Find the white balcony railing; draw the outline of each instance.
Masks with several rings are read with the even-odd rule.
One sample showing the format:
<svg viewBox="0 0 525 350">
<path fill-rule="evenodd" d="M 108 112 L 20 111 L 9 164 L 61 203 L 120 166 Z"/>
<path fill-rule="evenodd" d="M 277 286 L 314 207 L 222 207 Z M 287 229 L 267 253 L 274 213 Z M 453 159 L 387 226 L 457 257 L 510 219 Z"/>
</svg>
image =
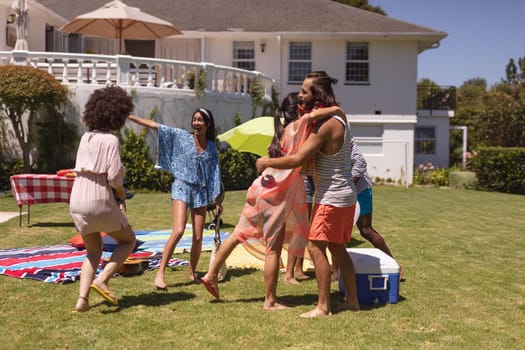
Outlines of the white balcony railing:
<svg viewBox="0 0 525 350">
<path fill-rule="evenodd" d="M 264 99 L 270 101 L 272 94 L 273 79 L 259 72 L 250 71 L 207 63 L 201 63 L 120 55 L 116 56 L 47 52 L 9 51 L 0 51 L 0 65 L 15 63 L 29 65 L 45 70 L 64 84 L 81 84 L 130 86 L 157 89 L 192 90 L 197 94 L 219 94 L 233 96 L 249 96 L 250 87 L 257 81 L 264 91 Z"/>
</svg>

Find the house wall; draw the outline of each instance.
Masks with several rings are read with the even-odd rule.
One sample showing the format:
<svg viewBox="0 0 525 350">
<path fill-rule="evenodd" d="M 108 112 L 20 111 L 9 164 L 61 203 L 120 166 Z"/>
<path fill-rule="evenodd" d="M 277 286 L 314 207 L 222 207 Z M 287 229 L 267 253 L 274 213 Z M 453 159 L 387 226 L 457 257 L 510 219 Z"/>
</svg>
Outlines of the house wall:
<svg viewBox="0 0 525 350">
<path fill-rule="evenodd" d="M 172 90 L 158 88 L 154 90 L 142 87 L 127 87 L 127 91 L 132 96 L 135 107 L 133 113 L 141 117 L 148 118 L 152 110 L 157 107 L 157 112 L 153 118 L 157 122 L 191 131 L 191 118 L 193 111 L 201 107 L 211 110 L 216 124 L 223 132 L 234 127 L 234 116 L 238 112 L 245 116 L 250 116 L 252 111 L 251 98 L 239 96 L 227 96 L 210 94 L 205 96 L 195 97 L 194 92 L 179 92 L 174 94 Z M 70 84 L 68 88 L 68 102 L 65 115 L 68 122 L 77 126 L 79 136 L 86 131 L 82 122 L 81 118 L 85 105 L 93 91 L 102 86 L 82 85 Z M 14 158 L 21 158 L 21 151 L 14 137 L 14 133 L 10 124 L 3 118 L 0 122 L 2 128 L 1 135 L 4 135 L 3 140 L 13 147 L 9 153 L 3 155 Z M 152 133 L 146 140 L 153 156 L 157 146 L 155 137 Z M 136 124 L 128 122 L 125 127 L 138 131 L 144 129 Z"/>
<path fill-rule="evenodd" d="M 449 155 L 450 151 L 449 147 L 450 125 L 450 120 L 448 116 L 419 116 L 417 126 L 430 126 L 435 127 L 436 147 L 436 154 L 414 154 L 414 166 L 416 167 L 422 164 L 430 162 L 435 166 L 439 168 L 449 168 Z"/>
<path fill-rule="evenodd" d="M 12 48 L 7 46 L 6 39 L 7 32 L 7 28 L 8 24 L 7 25 L 8 16 L 10 12 L 10 8 L 6 6 L 2 7 L 1 5 L 0 8 L 0 51 L 5 50 L 11 50 Z"/>
<path fill-rule="evenodd" d="M 387 37 L 380 39 L 354 39 L 336 34 L 332 37 L 314 35 L 310 36 L 303 33 L 254 33 L 232 32 L 215 33 L 195 32 L 184 34 L 185 39 L 200 39 L 202 51 L 201 61 L 227 66 L 232 66 L 233 40 L 254 40 L 256 70 L 274 77 L 281 99 L 290 92 L 298 92 L 300 84 L 288 84 L 288 49 L 290 41 L 310 41 L 312 45 L 312 69 L 325 70 L 340 81 L 334 87 L 335 96 L 349 116 L 350 124 L 380 126 L 383 131 L 381 138 L 383 145 L 382 153 L 364 153 L 369 163 L 370 176 L 383 178 L 406 179 L 411 183 L 413 166 L 428 160 L 439 166 L 448 165 L 448 118 L 423 119 L 418 122 L 439 124 L 437 130 L 438 148 L 434 158 L 414 156 L 414 126 L 418 120 L 417 114 L 417 64 L 418 52 L 416 40 L 397 40 Z M 197 105 L 208 107 L 216 113 L 216 122 L 224 131 L 233 126 L 232 121 L 236 111 L 240 112 L 244 121 L 252 115 L 250 99 L 239 100 L 221 96 L 190 97 L 182 95 L 173 96 L 161 94 L 151 94 L 138 88 L 137 93 L 139 113 L 147 114 L 155 104 L 161 106 L 161 115 L 171 125 L 177 126 L 184 120 L 174 116 L 189 114 Z M 369 42 L 370 83 L 365 85 L 345 85 L 346 41 L 357 41 Z M 59 27 L 61 19 L 38 7 L 32 13 L 29 23 L 28 43 L 30 51 L 45 51 L 45 23 Z M 10 4 L 4 1 L 0 4 L 0 50 L 11 50 L 5 43 L 5 20 L 10 12 Z M 89 93 L 79 89 L 75 94 L 78 100 L 76 109 L 80 110 Z M 265 51 L 261 52 L 261 42 L 266 44 Z M 363 139 L 362 135 L 354 134 L 356 140 Z"/>
<path fill-rule="evenodd" d="M 59 27 L 68 21 L 53 13 L 35 1 L 27 4 L 29 8 L 28 13 L 28 34 L 27 39 L 29 51 L 45 51 L 45 28 L 46 24 L 52 25 Z M 0 51 L 12 50 L 13 46 L 7 46 L 6 39 L 6 22 L 9 14 L 13 14 L 12 1 L 3 0 L 5 1 L 0 1 Z M 16 32 L 16 28 L 15 24 L 10 24 L 10 29 Z"/>
<path fill-rule="evenodd" d="M 154 118 L 155 121 L 183 129 L 190 130 L 191 124 L 191 116 L 194 110 L 203 107 L 211 110 L 213 114 L 216 125 L 220 126 L 223 132 L 235 126 L 234 123 L 234 118 L 237 111 L 244 115 L 250 115 L 252 107 L 250 98 L 230 96 L 212 95 L 201 96 L 196 98 L 193 92 L 179 92 L 175 94 L 169 89 L 165 89 L 157 88 L 154 90 L 143 87 L 130 87 L 126 89 L 133 98 L 135 106 L 134 114 L 143 117 L 148 117 L 153 109 L 157 107 L 157 112 Z M 71 117 L 70 121 L 75 123 L 79 128 L 82 133 L 84 129 L 78 116 L 82 115 L 84 107 L 90 95 L 97 87 L 93 87 L 89 85 L 68 85 L 71 104 L 66 114 Z"/>
<path fill-rule="evenodd" d="M 370 83 L 365 85 L 350 85 L 345 83 L 346 43 L 351 39 L 342 37 L 330 38 L 306 38 L 302 36 L 283 35 L 264 38 L 239 38 L 237 33 L 219 38 L 206 38 L 206 60 L 222 65 L 231 65 L 233 49 L 231 44 L 235 40 L 255 40 L 256 69 L 270 76 L 274 77 L 281 99 L 289 93 L 299 91 L 301 83 L 288 84 L 288 49 L 290 41 L 310 41 L 312 45 L 312 70 L 325 70 L 330 75 L 338 79 L 338 83 L 334 87 L 334 92 L 338 101 L 348 114 L 350 123 L 362 126 L 380 127 L 383 131 L 381 138 L 383 148 L 381 153 L 369 153 L 363 152 L 368 162 L 370 176 L 385 179 L 390 178 L 396 181 L 411 184 L 414 164 L 414 126 L 417 121 L 417 44 L 411 41 L 373 40 L 369 41 Z M 353 134 L 358 144 L 367 142 L 365 135 L 359 135 L 359 128 L 356 128 L 357 133 Z M 260 44 L 263 40 L 266 44 L 265 53 L 260 52 Z"/>
</svg>

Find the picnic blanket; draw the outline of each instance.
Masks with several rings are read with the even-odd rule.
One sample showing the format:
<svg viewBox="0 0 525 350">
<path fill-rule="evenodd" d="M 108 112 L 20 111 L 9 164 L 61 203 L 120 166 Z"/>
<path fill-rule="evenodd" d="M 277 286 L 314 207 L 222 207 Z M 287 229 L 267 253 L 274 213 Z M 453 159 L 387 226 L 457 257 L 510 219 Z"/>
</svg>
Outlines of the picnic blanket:
<svg viewBox="0 0 525 350">
<path fill-rule="evenodd" d="M 161 230 L 139 230 L 135 231 L 137 240 L 144 242 L 138 247 L 138 251 L 144 251 L 162 253 L 164 246 L 172 232 L 172 229 L 163 229 Z M 189 223 L 186 227 L 185 232 L 175 249 L 174 253 L 180 253 L 189 251 L 191 249 L 192 241 L 192 227 Z M 203 236 L 202 251 L 211 251 L 214 243 L 214 237 L 215 231 L 205 229 L 203 232 Z M 228 237 L 229 233 L 227 232 L 220 232 L 222 242 Z"/>
<path fill-rule="evenodd" d="M 86 250 L 80 250 L 69 245 L 57 245 L 55 246 L 50 246 L 26 248 L 16 248 L 5 250 L 0 250 L 0 274 L 17 278 L 27 278 L 52 283 L 71 283 L 79 280 L 81 267 L 87 253 Z M 130 254 L 130 259 L 147 259 L 149 263 L 149 269 L 158 268 L 160 261 L 159 253 L 140 251 Z M 174 258 L 169 261 L 168 266 L 184 266 L 189 264 L 187 260 Z M 111 256 L 111 252 L 104 252 L 97 273 L 101 271 L 105 263 L 102 259 L 106 259 Z"/>
<path fill-rule="evenodd" d="M 79 280 L 81 267 L 86 255 L 86 250 L 80 250 L 70 245 L 56 245 L 50 246 L 23 248 L 14 248 L 0 251 L 0 274 L 12 277 L 33 279 L 51 283 L 71 283 Z M 143 242 L 128 259 L 148 259 L 148 270 L 157 269 L 160 264 L 160 258 L 165 244 L 171 233 L 171 229 L 163 230 L 144 230 L 135 232 L 137 239 Z M 191 250 L 192 239 L 191 225 L 187 225 L 185 234 L 177 246 L 175 253 Z M 211 250 L 213 246 L 214 231 L 205 230 L 203 238 L 203 250 Z M 186 266 L 190 263 L 183 259 L 173 258 L 168 263 L 169 267 Z M 97 273 L 101 271 L 105 263 L 103 259 L 108 259 L 113 253 L 104 251 Z M 229 233 L 221 233 L 221 238 L 225 239 Z"/>
</svg>

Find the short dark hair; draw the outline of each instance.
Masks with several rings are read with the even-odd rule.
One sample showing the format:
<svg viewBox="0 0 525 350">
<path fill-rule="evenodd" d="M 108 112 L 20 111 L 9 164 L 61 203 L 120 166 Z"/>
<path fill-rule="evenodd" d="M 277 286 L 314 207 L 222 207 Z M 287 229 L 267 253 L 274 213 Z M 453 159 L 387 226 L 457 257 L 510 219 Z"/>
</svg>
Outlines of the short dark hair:
<svg viewBox="0 0 525 350">
<path fill-rule="evenodd" d="M 88 99 L 83 115 L 83 120 L 86 126 L 89 131 L 96 130 L 120 130 L 124 125 L 129 115 L 134 110 L 134 105 L 131 97 L 121 87 L 114 86 L 104 88 L 95 90 Z"/>
<path fill-rule="evenodd" d="M 200 113 L 204 120 L 207 126 L 206 138 L 211 141 L 215 141 L 216 137 L 214 118 L 212 113 L 210 110 L 203 108 L 199 108 L 194 111 L 192 115 L 192 119 L 194 118 L 193 117 L 197 112 Z"/>
</svg>

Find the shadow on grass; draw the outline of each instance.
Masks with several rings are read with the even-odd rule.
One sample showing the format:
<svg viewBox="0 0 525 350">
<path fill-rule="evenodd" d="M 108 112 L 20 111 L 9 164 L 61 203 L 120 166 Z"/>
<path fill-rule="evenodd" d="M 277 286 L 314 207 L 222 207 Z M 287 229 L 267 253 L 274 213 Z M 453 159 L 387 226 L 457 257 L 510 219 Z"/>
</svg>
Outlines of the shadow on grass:
<svg viewBox="0 0 525 350">
<path fill-rule="evenodd" d="M 278 296 L 279 302 L 290 307 L 295 307 L 307 305 L 311 305 L 315 307 L 318 299 L 318 294 L 311 294 L 297 295 L 286 295 Z M 340 292 L 331 292 L 331 300 L 332 310 L 335 310 L 337 306 L 343 302 L 344 298 Z M 387 303 L 381 303 L 372 305 L 364 304 L 360 304 L 361 311 L 370 311 L 392 305 Z M 234 301 L 238 302 L 264 302 L 264 297 L 258 297 L 260 298 L 238 299 Z M 398 303 L 406 301 L 406 298 L 399 296 Z M 345 311 L 340 311 L 339 313 Z"/>
<path fill-rule="evenodd" d="M 150 307 L 156 307 L 170 304 L 174 302 L 181 301 L 186 301 L 195 298 L 195 294 L 183 292 L 155 292 L 153 293 L 146 293 L 134 296 L 125 296 L 119 299 L 119 303 L 118 307 L 112 310 L 105 311 L 104 313 L 115 313 L 127 308 L 139 306 L 140 305 Z"/>
<path fill-rule="evenodd" d="M 255 268 L 234 268 L 232 269 L 228 269 L 227 272 L 226 277 L 223 282 L 229 281 L 233 277 L 240 277 L 245 275 L 249 275 L 261 271 Z"/>
<path fill-rule="evenodd" d="M 314 305 L 317 301 L 317 294 L 305 294 L 301 295 L 277 295 L 278 302 L 285 305 L 290 307 L 294 307 L 304 305 Z M 259 297 L 242 299 L 229 300 L 231 302 L 254 303 L 252 302 L 263 303 L 264 301 L 264 296 Z"/>
<path fill-rule="evenodd" d="M 350 243 L 349 241 L 346 245 L 347 248 L 354 248 L 359 246 L 366 242 L 365 240 L 360 240 L 353 237 L 352 236 Z M 355 233 L 354 231 L 353 236 Z M 357 232 L 359 232 L 358 230 Z"/>
<path fill-rule="evenodd" d="M 29 224 L 28 227 L 74 227 L 74 226 L 73 222 L 59 222 L 61 223 L 55 222 L 37 222 L 39 223 Z"/>
</svg>

